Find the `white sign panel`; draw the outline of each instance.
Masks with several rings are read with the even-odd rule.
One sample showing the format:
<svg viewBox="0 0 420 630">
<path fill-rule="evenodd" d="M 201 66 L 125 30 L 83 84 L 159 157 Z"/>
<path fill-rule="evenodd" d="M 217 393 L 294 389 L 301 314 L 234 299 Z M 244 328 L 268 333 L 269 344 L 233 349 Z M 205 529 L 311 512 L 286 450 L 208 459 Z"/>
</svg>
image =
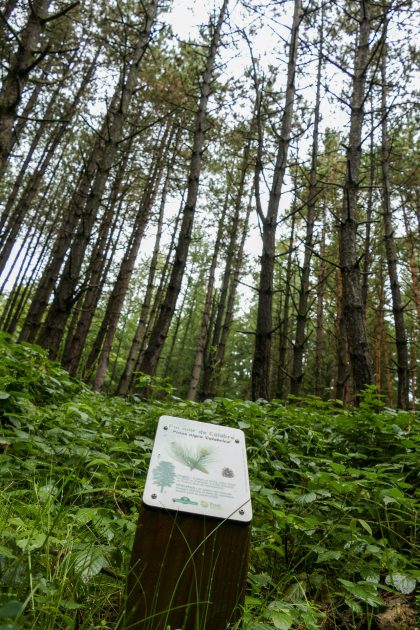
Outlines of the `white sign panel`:
<svg viewBox="0 0 420 630">
<path fill-rule="evenodd" d="M 251 521 L 252 513 L 244 432 L 238 429 L 169 416 L 162 416 L 159 421 L 144 491 L 143 500 L 146 505 L 196 514 L 247 522 Z"/>
</svg>

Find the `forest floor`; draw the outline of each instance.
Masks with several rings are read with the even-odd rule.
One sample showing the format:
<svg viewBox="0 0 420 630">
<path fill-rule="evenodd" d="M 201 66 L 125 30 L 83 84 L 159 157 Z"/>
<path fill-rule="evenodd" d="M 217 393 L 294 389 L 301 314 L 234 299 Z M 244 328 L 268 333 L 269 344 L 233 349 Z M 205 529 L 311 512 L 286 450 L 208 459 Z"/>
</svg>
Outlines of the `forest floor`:
<svg viewBox="0 0 420 630">
<path fill-rule="evenodd" d="M 314 398 L 267 404 L 221 398 L 196 404 L 176 398 L 171 390 L 156 392 L 156 399 L 107 397 L 90 391 L 85 385 L 73 380 L 36 346 L 14 344 L 0 338 L 0 630 L 116 628 L 122 612 L 127 571 L 139 507 L 158 418 L 164 414 L 241 428 L 246 436 L 253 508 L 252 541 L 243 630 L 333 629 L 409 630 L 420 626 L 416 614 L 420 598 L 415 589 L 420 581 L 419 518 L 419 473 L 420 413 L 400 412 L 385 408 L 373 389 L 368 389 L 357 409 L 349 409 Z"/>
</svg>

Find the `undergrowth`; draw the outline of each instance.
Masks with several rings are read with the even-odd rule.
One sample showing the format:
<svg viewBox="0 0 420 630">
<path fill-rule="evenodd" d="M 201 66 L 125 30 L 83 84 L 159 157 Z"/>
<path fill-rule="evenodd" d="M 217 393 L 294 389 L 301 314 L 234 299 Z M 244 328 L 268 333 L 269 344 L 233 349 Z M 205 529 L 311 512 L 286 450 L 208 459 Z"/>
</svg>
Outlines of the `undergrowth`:
<svg viewBox="0 0 420 630">
<path fill-rule="evenodd" d="M 410 615 L 401 630 L 415 627 L 414 615 L 416 584 L 420 579 L 418 530 L 420 417 L 415 413 L 384 409 L 373 389 L 367 390 L 358 409 L 346 409 L 314 398 L 272 403 L 217 399 L 198 404 L 177 399 L 170 390 L 162 401 L 99 396 L 71 378 L 59 366 L 48 361 L 43 351 L 35 346 L 14 344 L 0 338 L 0 630 L 116 628 L 122 612 L 126 576 L 139 506 L 158 418 L 165 414 L 242 428 L 246 434 L 254 515 L 248 587 L 244 617 L 244 630 L 287 629 L 378 628 L 380 613 L 395 596 L 408 603 Z"/>
</svg>

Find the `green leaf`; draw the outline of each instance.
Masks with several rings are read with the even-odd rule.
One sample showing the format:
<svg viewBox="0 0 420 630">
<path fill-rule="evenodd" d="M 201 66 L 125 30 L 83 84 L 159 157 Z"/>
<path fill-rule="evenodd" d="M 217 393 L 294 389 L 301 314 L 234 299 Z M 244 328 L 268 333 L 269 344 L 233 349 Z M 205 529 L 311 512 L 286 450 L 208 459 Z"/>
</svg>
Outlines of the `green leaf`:
<svg viewBox="0 0 420 630">
<path fill-rule="evenodd" d="M 362 615 L 363 613 L 363 609 L 358 602 L 349 598 L 345 598 L 345 600 L 344 600 L 347 605 L 352 611 L 353 612 L 358 615 Z"/>
<path fill-rule="evenodd" d="M 68 601 L 60 599 L 59 603 L 60 607 L 63 607 L 64 609 L 71 610 L 77 610 L 83 608 L 83 605 L 77 603 L 73 601 Z"/>
<path fill-rule="evenodd" d="M 362 519 L 358 519 L 358 521 L 363 528 L 372 536 L 372 530 L 370 526 L 366 521 Z"/>
<path fill-rule="evenodd" d="M 294 620 L 292 615 L 288 612 L 284 611 L 273 611 L 271 610 L 267 612 L 267 616 L 277 630 L 289 630 L 292 625 Z"/>
<path fill-rule="evenodd" d="M 394 573 L 386 576 L 385 581 L 386 584 L 393 587 L 398 591 L 404 594 L 409 594 L 413 592 L 416 588 L 416 584 L 417 582 L 415 578 L 399 573 Z"/>
<path fill-rule="evenodd" d="M 318 563 L 327 562 L 333 560 L 338 560 L 340 559 L 342 554 L 339 550 L 324 550 L 319 552 L 318 553 L 318 557 L 316 561 Z"/>
<path fill-rule="evenodd" d="M 81 577 L 85 581 L 98 574 L 103 568 L 107 567 L 109 563 L 108 560 L 104 554 L 103 549 L 93 546 L 89 546 L 89 547 L 79 552 L 73 553 L 73 565 L 75 573 Z"/>
<path fill-rule="evenodd" d="M 6 557 L 10 559 L 15 559 L 16 557 L 11 551 L 11 550 L 4 546 L 1 546 L 0 544 L 0 556 L 2 556 Z"/>
<path fill-rule="evenodd" d="M 16 545 L 21 549 L 25 551 L 32 551 L 36 549 L 40 549 L 44 544 L 47 537 L 45 533 L 35 532 L 29 537 L 23 538 L 16 541 Z"/>
<path fill-rule="evenodd" d="M 377 592 L 376 585 L 371 583 L 363 582 L 358 582 L 357 584 L 341 578 L 338 578 L 342 585 L 356 598 L 361 600 L 369 605 L 373 607 L 381 606 L 383 602 L 381 598 L 377 596 Z"/>
<path fill-rule="evenodd" d="M 12 600 L 3 605 L 0 609 L 0 619 L 9 618 L 15 618 L 20 615 L 23 609 L 23 604 L 16 600 Z"/>
<path fill-rule="evenodd" d="M 310 492 L 296 497 L 295 500 L 299 505 L 304 505 L 309 504 L 317 500 L 317 496 L 314 492 Z"/>
</svg>

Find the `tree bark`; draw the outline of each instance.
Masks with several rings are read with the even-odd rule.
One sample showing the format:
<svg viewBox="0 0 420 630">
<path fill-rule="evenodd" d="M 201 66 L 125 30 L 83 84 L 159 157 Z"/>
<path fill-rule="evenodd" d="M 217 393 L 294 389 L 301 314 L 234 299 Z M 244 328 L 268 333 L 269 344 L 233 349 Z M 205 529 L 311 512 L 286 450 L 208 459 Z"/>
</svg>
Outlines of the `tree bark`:
<svg viewBox="0 0 420 630">
<path fill-rule="evenodd" d="M 236 253 L 235 262 L 227 296 L 225 313 L 218 339 L 214 360 L 215 370 L 213 370 L 212 377 L 210 383 L 210 391 L 216 393 L 220 381 L 221 373 L 221 369 L 224 363 L 226 347 L 233 320 L 234 312 L 234 308 L 238 284 L 243 268 L 245 242 L 248 232 L 249 219 L 252 207 L 250 198 L 244 221 L 239 247 Z M 251 198 L 255 195 L 252 190 Z"/>
<path fill-rule="evenodd" d="M 315 101 L 313 138 L 310 175 L 307 206 L 306 225 L 305 249 L 301 275 L 295 337 L 293 348 L 293 357 L 291 373 L 290 393 L 295 396 L 299 396 L 303 379 L 303 362 L 306 339 L 305 329 L 308 316 L 308 308 L 310 288 L 310 274 L 312 253 L 314 241 L 314 227 L 316 215 L 316 208 L 318 197 L 318 158 L 319 136 L 321 80 L 323 52 L 323 22 L 324 16 L 322 12 L 320 31 L 319 58 L 317 72 L 317 83 Z"/>
<path fill-rule="evenodd" d="M 326 385 L 325 376 L 325 364 L 324 349 L 325 345 L 324 316 L 324 303 L 326 283 L 326 263 L 325 259 L 326 239 L 326 212 L 323 208 L 322 227 L 320 247 L 320 255 L 316 277 L 317 279 L 317 295 L 316 318 L 314 374 L 314 380 L 315 394 L 323 399 Z"/>
<path fill-rule="evenodd" d="M 126 395 L 129 390 L 136 364 L 140 351 L 146 329 L 147 319 L 149 314 L 152 298 L 160 248 L 163 226 L 163 221 L 169 178 L 168 172 L 163 188 L 159 212 L 155 242 L 150 265 L 146 289 L 144 299 L 142 304 L 138 322 L 123 372 L 120 378 L 116 393 L 119 395 Z"/>
<path fill-rule="evenodd" d="M 139 77 L 139 67 L 150 42 L 151 33 L 157 13 L 158 0 L 151 0 L 145 8 L 144 23 L 135 48 L 129 60 L 124 60 L 119 81 L 112 102 L 112 106 L 106 114 L 105 142 L 96 147 L 96 172 L 87 198 L 79 194 L 75 194 L 74 201 L 81 218 L 78 231 L 72 245 L 52 303 L 38 338 L 38 343 L 48 349 L 50 358 L 54 358 L 58 355 L 59 346 L 69 314 L 75 301 L 75 290 L 80 278 L 80 272 L 83 260 L 83 255 L 90 239 L 92 230 L 97 217 L 107 181 L 120 144 L 129 108 Z"/>
<path fill-rule="evenodd" d="M 206 128 L 207 109 L 216 56 L 220 40 L 221 30 L 228 4 L 228 0 L 224 0 L 212 36 L 203 77 L 200 88 L 201 94 L 195 124 L 192 152 L 188 179 L 187 194 L 179 236 L 170 278 L 165 297 L 161 306 L 157 321 L 151 333 L 148 347 L 144 355 L 140 370 L 153 376 L 155 374 L 159 358 L 168 333 L 171 321 L 181 287 L 189 249 L 195 213 L 202 163 L 202 158 Z"/>
<path fill-rule="evenodd" d="M 224 227 L 228 203 L 228 195 L 226 199 L 219 222 L 217 234 L 207 280 L 207 287 L 200 328 L 195 351 L 193 369 L 186 399 L 196 401 L 197 390 L 201 375 L 205 348 L 209 332 L 210 316 L 214 290 L 216 270 Z"/>
<path fill-rule="evenodd" d="M 229 230 L 230 234 L 217 309 L 211 343 L 207 344 L 207 350 L 205 353 L 202 384 L 200 398 L 204 399 L 213 398 L 216 394 L 216 387 L 219 380 L 219 371 L 223 360 L 222 355 L 220 355 L 223 326 L 223 320 L 226 315 L 227 303 L 229 296 L 229 287 L 232 280 L 232 275 L 235 268 L 235 258 L 237 254 L 237 243 L 239 231 L 241 209 L 243 201 L 247 172 L 249 171 L 251 143 L 249 139 L 245 146 L 239 170 L 239 182 L 235 200 L 234 212 L 231 225 Z M 251 123 L 251 134 L 253 125 Z"/>
<path fill-rule="evenodd" d="M 45 51 L 37 50 L 43 32 L 45 28 L 47 12 L 52 0 L 33 0 L 30 7 L 27 23 L 20 35 L 17 49 L 11 61 L 0 92 L 0 172 L 2 172 L 9 157 L 14 144 L 14 136 L 13 129 L 24 86 L 27 82 L 31 71 L 41 60 Z"/>
<path fill-rule="evenodd" d="M 382 107 L 382 149 L 381 154 L 383 219 L 386 257 L 391 290 L 392 304 L 396 342 L 398 387 L 397 406 L 405 410 L 409 409 L 409 361 L 407 339 L 404 314 L 404 307 L 402 301 L 400 285 L 398 275 L 396 247 L 394 237 L 394 229 L 392 221 L 391 195 L 389 169 L 390 148 L 389 143 L 387 121 L 388 117 L 387 94 L 386 49 L 382 53 L 381 65 L 382 93 L 381 103 Z"/>
<path fill-rule="evenodd" d="M 33 201 L 41 186 L 44 177 L 58 147 L 61 143 L 71 121 L 76 113 L 80 101 L 92 77 L 96 65 L 97 55 L 95 55 L 72 102 L 63 108 L 62 116 L 64 123 L 54 130 L 47 142 L 38 165 L 29 178 L 17 204 L 6 225 L 2 235 L 3 247 L 0 253 L 0 273 L 2 272 L 13 247 L 22 224 L 30 209 Z M 34 137 L 28 154 L 17 178 L 4 213 L 6 217 L 9 215 L 27 167 L 47 124 L 44 120 L 39 127 Z M 52 97 L 44 116 L 48 117 L 51 113 L 58 91 Z"/>
<path fill-rule="evenodd" d="M 289 313 L 292 296 L 291 292 L 292 288 L 292 260 L 294 249 L 296 214 L 295 210 L 292 215 L 292 222 L 287 256 L 286 273 L 284 284 L 284 300 L 282 312 L 280 316 L 279 329 L 279 344 L 278 355 L 277 376 L 275 385 L 276 389 L 276 398 L 283 399 L 286 395 L 286 385 L 288 373 L 287 366 L 290 320 Z"/>
<path fill-rule="evenodd" d="M 145 231 L 161 180 L 165 166 L 166 152 L 172 140 L 171 134 L 168 141 L 169 128 L 164 133 L 152 171 L 146 184 L 138 210 L 128 248 L 123 258 L 113 291 L 109 300 L 104 318 L 106 328 L 95 376 L 92 383 L 93 391 L 100 391 L 103 384 L 113 341 L 118 321 L 128 289 L 133 272 L 141 241 Z M 92 358 L 90 358 L 90 365 L 93 365 Z"/>
<path fill-rule="evenodd" d="M 340 262 L 343 284 L 343 315 L 345 323 L 353 380 L 356 394 L 374 382 L 373 366 L 366 333 L 360 277 L 359 260 L 357 253 L 357 232 L 358 226 L 357 217 L 362 135 L 362 130 L 364 115 L 363 107 L 366 96 L 365 92 L 366 74 L 369 66 L 370 6 L 369 0 L 359 0 L 360 12 L 358 22 L 359 26 L 358 41 L 356 48 L 352 89 L 350 129 L 347 151 L 347 169 L 344 190 L 343 210 L 340 228 Z"/>
<path fill-rule="evenodd" d="M 295 0 L 288 64 L 285 104 L 281 124 L 280 135 L 272 185 L 270 191 L 267 214 L 260 216 L 263 228 L 262 233 L 263 247 L 262 251 L 258 295 L 258 304 L 255 346 L 252 368 L 252 396 L 254 400 L 259 398 L 270 399 L 270 376 L 272 333 L 273 278 L 275 254 L 275 241 L 279 206 L 287 163 L 294 107 L 296 66 L 298 42 L 298 33 L 301 20 L 301 0 Z"/>
<path fill-rule="evenodd" d="M 90 260 L 86 275 L 87 280 L 76 324 L 73 331 L 68 331 L 61 361 L 62 366 L 69 371 L 70 375 L 75 376 L 79 367 L 86 342 L 100 296 L 114 256 L 118 239 L 114 239 L 114 246 L 112 245 L 113 237 L 119 221 L 120 223 L 119 235 L 125 222 L 126 213 L 122 213 L 122 207 L 125 197 L 125 191 L 121 190 L 122 179 L 125 173 L 129 157 L 128 149 L 120 163 L 115 179 L 107 207 L 102 218 L 97 239 Z M 124 215 L 121 221 L 121 214 Z"/>
</svg>

